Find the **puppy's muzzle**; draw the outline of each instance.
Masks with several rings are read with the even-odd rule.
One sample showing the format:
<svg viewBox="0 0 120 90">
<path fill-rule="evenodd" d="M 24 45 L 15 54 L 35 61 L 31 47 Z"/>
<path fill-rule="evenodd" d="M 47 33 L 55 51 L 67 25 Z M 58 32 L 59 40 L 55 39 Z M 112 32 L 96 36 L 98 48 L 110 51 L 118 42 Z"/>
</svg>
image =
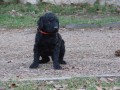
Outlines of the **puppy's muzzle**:
<svg viewBox="0 0 120 90">
<path fill-rule="evenodd" d="M 54 26 L 54 29 L 58 30 L 59 27 L 58 26 Z"/>
</svg>

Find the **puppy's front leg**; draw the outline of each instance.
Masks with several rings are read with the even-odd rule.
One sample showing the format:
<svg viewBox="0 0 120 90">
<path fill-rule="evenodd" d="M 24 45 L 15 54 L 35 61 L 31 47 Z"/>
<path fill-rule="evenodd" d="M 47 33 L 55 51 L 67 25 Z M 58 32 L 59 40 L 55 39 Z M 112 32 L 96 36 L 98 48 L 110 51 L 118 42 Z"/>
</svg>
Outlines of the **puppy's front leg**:
<svg viewBox="0 0 120 90">
<path fill-rule="evenodd" d="M 53 65 L 54 69 L 58 69 L 58 70 L 62 69 L 62 68 L 59 63 L 59 57 L 60 49 L 57 45 L 54 49 L 52 57 L 53 61 Z"/>
<path fill-rule="evenodd" d="M 30 66 L 30 68 L 37 68 L 39 66 L 39 62 L 40 54 L 38 51 L 38 45 L 35 44 L 34 47 L 34 58 L 33 62 Z"/>
</svg>

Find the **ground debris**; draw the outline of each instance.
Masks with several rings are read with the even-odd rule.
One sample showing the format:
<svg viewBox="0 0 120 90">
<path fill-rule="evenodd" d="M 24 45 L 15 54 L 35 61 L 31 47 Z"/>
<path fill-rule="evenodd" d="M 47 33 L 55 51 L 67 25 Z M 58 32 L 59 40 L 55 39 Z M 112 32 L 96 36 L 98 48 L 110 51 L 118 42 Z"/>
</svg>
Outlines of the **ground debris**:
<svg viewBox="0 0 120 90">
<path fill-rule="evenodd" d="M 116 50 L 115 52 L 115 56 L 116 56 L 120 57 L 120 50 Z"/>
<path fill-rule="evenodd" d="M 120 87 L 115 86 L 113 89 L 114 90 L 120 90 Z"/>
</svg>

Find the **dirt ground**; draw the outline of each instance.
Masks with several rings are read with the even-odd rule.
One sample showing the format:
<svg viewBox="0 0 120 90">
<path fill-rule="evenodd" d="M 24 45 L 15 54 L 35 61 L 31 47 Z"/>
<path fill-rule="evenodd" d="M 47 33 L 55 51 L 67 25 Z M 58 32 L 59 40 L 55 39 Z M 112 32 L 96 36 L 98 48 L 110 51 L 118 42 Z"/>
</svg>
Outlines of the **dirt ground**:
<svg viewBox="0 0 120 90">
<path fill-rule="evenodd" d="M 64 58 L 67 63 L 67 65 L 62 65 L 63 69 L 64 70 L 54 70 L 52 66 L 53 66 L 52 61 L 46 64 L 44 64 L 40 65 L 38 69 L 29 69 L 29 67 L 33 60 L 33 49 L 35 33 L 35 29 L 12 30 L 0 29 L 0 80 L 19 79 L 25 79 L 40 78 L 44 78 L 65 77 L 74 77 L 78 76 L 105 75 L 120 75 L 120 57 L 119 57 L 114 56 L 115 49 L 116 50 L 120 49 L 120 29 L 118 28 L 113 28 L 111 29 L 107 28 L 87 29 L 83 29 L 69 30 L 62 28 L 61 27 L 60 32 L 60 33 L 65 41 L 66 49 L 66 53 Z"/>
</svg>

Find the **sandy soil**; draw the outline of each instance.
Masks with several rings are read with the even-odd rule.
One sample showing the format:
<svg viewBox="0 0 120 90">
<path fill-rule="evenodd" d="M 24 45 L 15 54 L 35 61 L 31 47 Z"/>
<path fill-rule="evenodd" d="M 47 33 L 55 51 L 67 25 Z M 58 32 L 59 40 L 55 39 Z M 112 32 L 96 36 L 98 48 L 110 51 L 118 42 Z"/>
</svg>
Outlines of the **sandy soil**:
<svg viewBox="0 0 120 90">
<path fill-rule="evenodd" d="M 114 54 L 115 50 L 116 50 L 120 49 L 120 28 L 109 30 L 109 28 L 88 29 L 69 30 L 62 28 L 64 29 L 60 29 L 60 33 L 65 41 L 66 49 L 66 53 L 64 58 L 67 63 L 67 65 L 62 65 L 63 69 L 64 70 L 54 70 L 52 66 L 52 61 L 46 64 L 42 65 L 40 65 L 38 69 L 29 69 L 29 65 L 32 63 L 33 59 L 33 49 L 35 33 L 35 29 L 11 30 L 0 29 L 0 80 L 19 79 L 43 78 L 63 77 L 76 76 L 106 75 L 120 75 L 120 57 L 115 57 Z"/>
</svg>

